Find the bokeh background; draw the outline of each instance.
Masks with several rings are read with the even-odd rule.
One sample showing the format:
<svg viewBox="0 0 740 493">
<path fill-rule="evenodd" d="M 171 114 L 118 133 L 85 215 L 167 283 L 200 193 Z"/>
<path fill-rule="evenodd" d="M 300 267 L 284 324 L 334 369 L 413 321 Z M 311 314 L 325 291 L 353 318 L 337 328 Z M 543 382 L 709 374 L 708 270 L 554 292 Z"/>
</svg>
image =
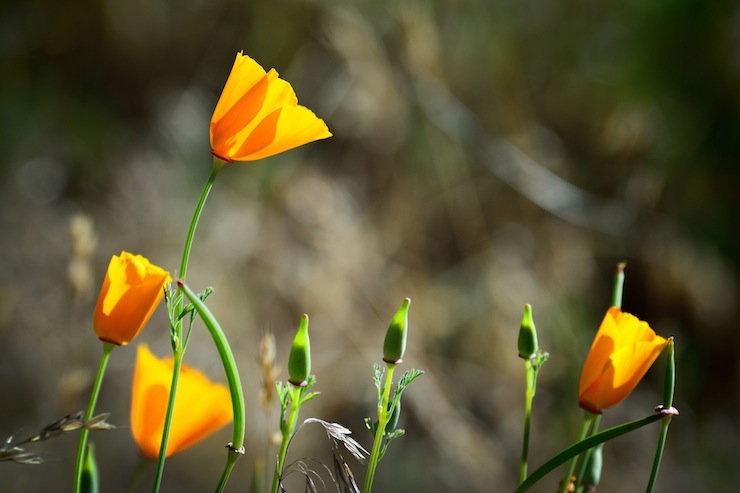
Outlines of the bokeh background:
<svg viewBox="0 0 740 493">
<path fill-rule="evenodd" d="M 0 6 L 0 437 L 26 437 L 60 416 L 84 408 L 102 347 L 91 331 L 91 312 L 110 256 L 127 249 L 175 272 L 192 210 L 210 170 L 208 120 L 237 51 L 242 50 L 292 83 L 301 101 L 326 120 L 335 137 L 257 163 L 228 166 L 220 174 L 196 236 L 188 279 L 193 288 L 216 287 L 208 302 L 227 332 L 240 365 L 249 410 L 248 454 L 236 467 L 228 491 L 248 491 L 254 462 L 272 455 L 266 444 L 278 421 L 260 406 L 259 340 L 270 330 L 276 335 L 278 365 L 285 367 L 290 342 L 302 312 L 310 314 L 314 369 L 322 395 L 305 406 L 302 414 L 344 423 L 368 449 L 372 442 L 361 421 L 375 409 L 370 366 L 380 360 L 384 330 L 404 296 L 412 298 L 409 348 L 403 367 L 427 371 L 406 391 L 401 422 L 408 435 L 394 443 L 378 469 L 376 492 L 512 492 L 518 475 L 524 386 L 523 365 L 515 350 L 522 305 L 532 303 L 542 348 L 552 356 L 540 374 L 533 426 L 532 468 L 574 440 L 582 415 L 577 406 L 577 381 L 587 349 L 609 303 L 613 271 L 618 261 L 628 261 L 624 307 L 676 341 L 678 376 L 676 405 L 682 414 L 673 423 L 656 491 L 723 491 L 740 482 L 736 459 L 740 455 L 737 202 L 740 153 L 740 5 L 732 1 L 673 0 L 610 2 L 543 0 L 206 1 L 30 0 Z M 134 347 L 115 350 L 98 406 L 119 429 L 94 435 L 104 492 L 124 491 L 139 459 L 127 426 Z M 0 463 L 3 492 L 65 491 L 71 486 L 77 434 L 27 447 L 47 460 L 39 467 Z M 607 445 L 601 492 L 644 491 L 659 429 L 654 425 Z M 167 462 L 163 491 L 210 491 L 218 480 L 230 431 L 226 429 Z M 648 415 L 661 398 L 664 361 L 661 357 L 633 396 L 604 414 L 603 427 Z M 198 327 L 186 360 L 223 382 L 219 360 L 202 327 Z M 329 457 L 330 446 L 321 429 L 306 427 L 288 457 Z M 170 350 L 165 312 L 161 307 L 139 339 L 163 356 Z M 553 473 L 534 490 L 553 491 L 559 478 Z M 349 460 L 360 481 L 365 467 Z M 140 490 L 148 492 L 151 467 Z"/>
</svg>

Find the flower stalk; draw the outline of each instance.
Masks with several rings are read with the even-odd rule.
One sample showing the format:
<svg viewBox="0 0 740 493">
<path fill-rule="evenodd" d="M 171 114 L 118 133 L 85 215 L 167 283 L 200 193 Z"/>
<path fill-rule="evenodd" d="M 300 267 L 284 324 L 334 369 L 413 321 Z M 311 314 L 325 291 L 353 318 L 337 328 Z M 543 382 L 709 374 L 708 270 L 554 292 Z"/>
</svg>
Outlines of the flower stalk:
<svg viewBox="0 0 740 493">
<path fill-rule="evenodd" d="M 386 362 L 387 370 L 381 398 L 380 398 L 377 410 L 378 416 L 378 421 L 371 452 L 365 481 L 363 489 L 363 493 L 371 493 L 375 472 L 380 458 L 381 448 L 385 435 L 386 427 L 391 416 L 388 407 L 390 392 L 392 386 L 393 376 L 396 364 Z"/>
<path fill-rule="evenodd" d="M 532 404 L 536 389 L 536 382 L 539 371 L 549 355 L 540 351 L 538 344 L 536 328 L 533 320 L 531 305 L 527 304 L 524 308 L 524 313 L 518 336 L 518 345 L 519 357 L 525 360 L 525 377 L 526 381 L 525 396 L 524 423 L 522 453 L 520 463 L 520 484 L 526 479 L 527 475 L 531 420 Z"/>
<path fill-rule="evenodd" d="M 653 489 L 662 460 L 669 427 L 672 417 L 678 413 L 673 407 L 673 400 L 675 388 L 675 355 L 673 338 L 669 338 L 668 351 L 664 389 L 664 395 L 663 404 L 661 409 L 669 411 L 664 413 L 664 417 L 661 421 L 661 428 L 651 473 L 647 488 L 645 493 L 651 493 Z"/>
<path fill-rule="evenodd" d="M 216 491 L 221 492 L 224 488 L 235 463 L 241 455 L 245 453 L 244 446 L 245 424 L 245 408 L 243 392 L 236 362 L 226 336 L 212 313 L 198 295 L 179 279 L 178 286 L 193 305 L 206 326 L 217 349 L 227 378 L 232 403 L 233 413 L 232 441 L 228 446 L 229 451 L 226 464 Z"/>
<path fill-rule="evenodd" d="M 659 420 L 664 417 L 664 413 L 659 412 L 641 419 L 610 428 L 601 432 L 595 434 L 583 440 L 578 441 L 573 445 L 562 451 L 530 474 L 527 478 L 515 491 L 515 493 L 523 493 L 527 491 L 541 479 L 556 468 L 587 450 L 607 441 L 611 440 Z"/>
<path fill-rule="evenodd" d="M 290 410 L 286 421 L 281 421 L 281 436 L 282 434 L 281 444 L 278 452 L 274 474 L 271 489 L 271 493 L 277 493 L 279 489 L 280 480 L 284 466 L 288 446 L 296 426 L 301 404 L 301 387 L 290 383 L 288 385 L 288 398 L 290 401 Z"/>
<path fill-rule="evenodd" d="M 160 490 L 163 474 L 167 448 L 179 379 L 186 346 L 183 341 L 181 312 L 183 307 L 182 288 L 178 283 L 178 294 L 174 301 L 174 308 L 170 311 L 175 315 L 171 334 L 174 364 L 170 392 L 165 419 L 161 445 L 156 468 L 152 492 L 156 493 Z M 220 167 L 214 158 L 214 165 L 211 173 L 205 185 L 195 209 L 188 231 L 185 242 L 179 272 L 179 278 L 184 281 L 186 275 L 194 237 L 200 217 Z"/>
<path fill-rule="evenodd" d="M 99 394 L 103 379 L 111 353 L 116 346 L 110 343 L 103 342 L 103 353 L 99 365 L 93 388 L 85 415 L 84 420 L 87 421 L 92 418 Z M 87 449 L 87 440 L 89 431 L 86 427 L 81 430 L 75 469 L 73 489 L 74 493 L 80 493 L 83 480 L 83 471 L 85 464 L 85 457 Z"/>
<path fill-rule="evenodd" d="M 282 438 L 276 462 L 271 489 L 273 493 L 278 492 L 288 447 L 296 426 L 301 405 L 319 394 L 309 392 L 316 379 L 310 375 L 311 363 L 309 329 L 309 317 L 305 313 L 301 318 L 297 331 L 292 342 L 288 365 L 289 380 L 287 384 L 279 382 L 277 386 L 281 404 L 280 427 Z M 290 408 L 287 420 L 284 419 L 288 404 Z"/>
</svg>

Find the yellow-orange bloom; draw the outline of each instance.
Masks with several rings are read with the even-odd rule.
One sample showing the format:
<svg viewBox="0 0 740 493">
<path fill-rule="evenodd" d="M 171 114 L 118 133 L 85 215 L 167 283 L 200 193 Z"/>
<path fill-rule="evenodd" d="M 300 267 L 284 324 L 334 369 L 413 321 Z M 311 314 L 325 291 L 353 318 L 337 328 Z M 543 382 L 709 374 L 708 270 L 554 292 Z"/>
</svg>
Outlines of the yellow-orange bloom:
<svg viewBox="0 0 740 493">
<path fill-rule="evenodd" d="M 583 368 L 579 388 L 579 402 L 581 407 L 594 414 L 600 414 L 602 410 L 619 403 L 631 393 L 663 349 L 668 344 L 668 340 L 656 334 L 647 323 L 628 313 L 623 313 L 618 307 L 611 307 L 603 320 L 592 345 Z"/>
<path fill-rule="evenodd" d="M 239 52 L 213 114 L 210 126 L 210 142 L 215 156 L 225 161 L 252 161 L 271 156 L 316 140 L 327 138 L 332 135 L 323 121 L 307 108 L 297 104 L 298 100 L 290 84 L 278 77 L 278 73 L 273 68 L 267 73 L 256 61 Z"/>
<path fill-rule="evenodd" d="M 197 370 L 183 364 L 179 379 L 166 456 L 177 453 L 205 438 L 233 420 L 233 414 L 230 393 L 228 387 L 212 382 Z M 138 346 L 137 357 L 133 380 L 130 422 L 133 436 L 143 456 L 152 460 L 157 460 L 161 443 L 174 363 L 172 358 L 157 359 L 144 343 Z"/>
<path fill-rule="evenodd" d="M 163 297 L 165 284 L 172 281 L 169 274 L 159 267 L 150 263 L 145 257 L 123 251 L 121 255 L 112 257 L 99 296 L 94 313 L 94 331 L 101 340 L 118 345 L 125 345 L 135 338 L 147 322 Z"/>
</svg>

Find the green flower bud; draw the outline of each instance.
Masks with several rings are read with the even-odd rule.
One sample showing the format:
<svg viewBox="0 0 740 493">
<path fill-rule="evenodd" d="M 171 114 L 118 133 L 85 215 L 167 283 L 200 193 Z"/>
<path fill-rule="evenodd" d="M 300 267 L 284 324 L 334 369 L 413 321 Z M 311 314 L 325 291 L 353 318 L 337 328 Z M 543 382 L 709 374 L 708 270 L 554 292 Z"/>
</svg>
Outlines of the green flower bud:
<svg viewBox="0 0 740 493">
<path fill-rule="evenodd" d="M 518 339 L 518 344 L 519 358 L 528 359 L 536 355 L 539 349 L 535 325 L 533 321 L 531 305 L 526 304 L 524 308 L 524 313 L 519 332 Z"/>
<path fill-rule="evenodd" d="M 411 300 L 406 298 L 392 320 L 386 333 L 383 349 L 383 359 L 386 363 L 393 364 L 398 364 L 402 362 L 402 358 L 405 352 L 407 336 L 408 322 L 408 311 Z"/>
<path fill-rule="evenodd" d="M 288 364 L 289 382 L 296 386 L 304 386 L 311 369 L 310 343 L 308 331 L 308 324 L 309 322 L 308 315 L 304 314 L 301 319 L 299 327 L 292 344 Z"/>
</svg>

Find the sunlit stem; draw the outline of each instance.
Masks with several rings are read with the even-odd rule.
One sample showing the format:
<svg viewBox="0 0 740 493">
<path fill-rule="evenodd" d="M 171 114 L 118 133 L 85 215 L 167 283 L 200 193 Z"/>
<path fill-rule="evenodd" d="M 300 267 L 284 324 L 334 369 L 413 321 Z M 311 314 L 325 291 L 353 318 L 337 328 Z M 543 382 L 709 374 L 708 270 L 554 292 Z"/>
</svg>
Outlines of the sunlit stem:
<svg viewBox="0 0 740 493">
<path fill-rule="evenodd" d="M 623 295 L 623 289 L 625 277 L 624 270 L 626 267 L 626 262 L 618 262 L 614 278 L 612 298 L 612 305 L 621 309 L 622 305 Z"/>
<path fill-rule="evenodd" d="M 571 458 L 560 486 L 560 493 L 566 493 L 577 462 L 578 455 Z M 584 410 L 584 416 L 577 442 L 583 442 L 588 435 L 595 415 Z"/>
<path fill-rule="evenodd" d="M 646 493 L 651 493 L 653 489 L 661 463 L 667 437 L 668 431 L 672 416 L 672 414 L 668 413 L 661 419 L 661 428 L 655 456 L 650 478 L 646 491 Z M 671 337 L 668 346 L 668 353 L 664 392 L 663 407 L 667 409 L 672 409 L 675 386 L 675 364 L 674 343 Z"/>
<path fill-rule="evenodd" d="M 288 446 L 296 425 L 301 403 L 301 387 L 290 384 L 289 392 L 290 398 L 290 409 L 287 420 L 283 429 L 281 429 L 282 435 L 282 439 L 278 455 L 271 489 L 272 493 L 277 493 L 279 488 L 280 480 L 283 470 Z"/>
<path fill-rule="evenodd" d="M 520 468 L 520 485 L 527 478 L 528 453 L 530 432 L 532 404 L 536 389 L 536 381 L 538 372 L 538 368 L 534 365 L 532 359 L 530 358 L 525 360 L 526 378 L 525 407 L 523 440 L 521 461 Z"/>
<path fill-rule="evenodd" d="M 378 425 L 375 431 L 375 435 L 364 486 L 363 493 L 371 493 L 375 473 L 379 459 L 382 444 L 385 437 L 385 430 L 390 417 L 388 406 L 392 384 L 392 379 L 396 364 L 387 363 L 387 371 L 382 396 L 378 405 Z"/>
<path fill-rule="evenodd" d="M 169 437 L 170 428 L 181 367 L 185 349 L 183 345 L 182 328 L 182 319 L 176 318 L 175 327 L 173 327 L 174 336 L 173 345 L 173 353 L 174 365 L 171 385 L 160 448 L 152 491 L 156 493 L 160 488 L 163 474 L 165 458 Z M 202 192 L 193 215 L 184 246 L 179 273 L 179 279 L 185 279 L 194 236 L 201 214 L 218 172 L 221 166 L 214 160 L 213 169 Z M 182 311 L 183 303 L 182 298 L 178 296 L 175 301 L 174 313 L 177 318 Z M 178 288 L 180 295 L 182 290 Z"/>
<path fill-rule="evenodd" d="M 214 162 L 213 169 L 202 192 L 193 215 L 186 239 L 178 275 L 181 280 L 185 280 L 187 271 L 192 244 L 195 233 L 203 208 L 211 190 L 218 172 L 221 167 L 218 163 Z"/>
<path fill-rule="evenodd" d="M 515 493 L 523 493 L 527 491 L 540 480 L 555 469 L 569 460 L 575 458 L 587 450 L 607 441 L 611 440 L 659 420 L 664 416 L 660 412 L 647 417 L 617 426 L 608 429 L 593 435 L 586 439 L 578 442 L 556 455 L 529 475 L 525 481 L 515 490 Z"/>
<path fill-rule="evenodd" d="M 244 452 L 245 418 L 245 408 L 243 392 L 236 362 L 226 336 L 212 313 L 201 299 L 186 285 L 182 281 L 178 281 L 178 286 L 193 305 L 198 314 L 207 328 L 221 359 L 229 387 L 232 404 L 233 414 L 232 441 L 229 445 L 227 461 L 216 491 L 221 492 L 225 486 L 235 463 Z"/>
<path fill-rule="evenodd" d="M 103 342 L 103 352 L 90 398 L 84 420 L 87 421 L 92 418 L 110 355 L 113 350 L 116 346 L 110 343 Z M 81 431 L 76 462 L 73 491 L 76 493 L 80 493 L 85 454 L 87 447 L 87 440 L 89 431 L 84 427 Z"/>
</svg>

